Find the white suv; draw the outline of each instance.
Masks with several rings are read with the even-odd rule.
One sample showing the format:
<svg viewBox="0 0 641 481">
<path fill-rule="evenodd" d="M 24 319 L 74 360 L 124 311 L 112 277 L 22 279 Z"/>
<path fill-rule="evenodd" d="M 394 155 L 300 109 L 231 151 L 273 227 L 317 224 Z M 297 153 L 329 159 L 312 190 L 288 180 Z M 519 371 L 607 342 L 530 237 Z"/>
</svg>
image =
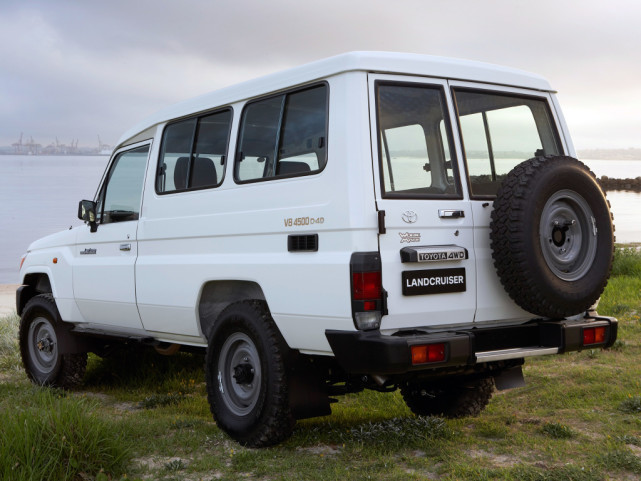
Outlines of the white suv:
<svg viewBox="0 0 641 481">
<path fill-rule="evenodd" d="M 20 343 L 26 373 L 36 383 L 71 387 L 83 378 L 87 352 L 97 352 L 119 340 L 153 343 L 164 354 L 183 346 L 206 349 L 206 375 L 210 407 L 219 427 L 245 446 L 272 445 L 289 437 L 296 419 L 329 414 L 331 396 L 368 389 L 387 391 L 399 388 L 411 409 L 418 415 L 474 416 L 488 403 L 494 389 L 520 385 L 523 358 L 612 345 L 616 338 L 617 320 L 598 316 L 593 309 L 610 274 L 614 242 L 610 207 L 592 173 L 577 159 L 554 92 L 542 77 L 488 64 L 409 54 L 349 53 L 220 90 L 164 110 L 126 133 L 115 150 L 94 200 L 80 202 L 79 215 L 87 224 L 34 242 L 23 259 L 16 309 L 21 316 Z"/>
</svg>

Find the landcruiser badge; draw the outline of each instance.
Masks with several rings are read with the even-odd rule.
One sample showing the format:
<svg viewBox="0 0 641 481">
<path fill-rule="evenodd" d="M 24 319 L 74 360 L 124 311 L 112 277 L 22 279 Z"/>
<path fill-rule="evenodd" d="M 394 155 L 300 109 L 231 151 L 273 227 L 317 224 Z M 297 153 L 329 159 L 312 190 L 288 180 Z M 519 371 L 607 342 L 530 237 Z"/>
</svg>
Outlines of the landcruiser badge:
<svg viewBox="0 0 641 481">
<path fill-rule="evenodd" d="M 409 211 L 405 211 L 402 215 L 402 220 L 407 223 L 411 224 L 416 222 L 417 220 L 417 215 L 414 211 L 408 210 Z"/>
<path fill-rule="evenodd" d="M 466 291 L 466 273 L 464 268 L 455 268 L 453 269 L 436 269 L 405 271 L 402 272 L 402 293 L 406 296 L 434 294 L 461 292 Z"/>
<path fill-rule="evenodd" d="M 89 255 L 96 254 L 98 250 L 90 248 L 85 248 L 85 250 L 80 252 L 81 255 Z"/>
<path fill-rule="evenodd" d="M 404 232 L 406 233 L 399 232 L 399 236 L 401 237 L 401 243 L 403 243 L 420 242 L 421 238 L 421 234 L 419 233 L 414 233 Z"/>
</svg>

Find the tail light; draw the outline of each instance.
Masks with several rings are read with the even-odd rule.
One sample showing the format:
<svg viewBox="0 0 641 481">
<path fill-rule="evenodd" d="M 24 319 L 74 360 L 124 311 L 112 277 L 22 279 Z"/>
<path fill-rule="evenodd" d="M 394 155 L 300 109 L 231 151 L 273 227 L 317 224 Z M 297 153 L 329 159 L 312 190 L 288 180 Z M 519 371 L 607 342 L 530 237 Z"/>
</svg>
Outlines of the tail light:
<svg viewBox="0 0 641 481">
<path fill-rule="evenodd" d="M 379 328 L 384 307 L 383 305 L 384 293 L 382 286 L 381 263 L 379 252 L 364 252 L 360 253 L 353 253 L 350 262 L 352 307 L 353 319 L 358 330 L 370 330 Z"/>
<path fill-rule="evenodd" d="M 446 347 L 445 343 L 437 343 L 435 344 L 413 345 L 411 347 L 411 355 L 412 365 L 417 365 L 430 363 L 443 362 L 446 360 Z"/>
<path fill-rule="evenodd" d="M 583 328 L 583 346 L 602 344 L 606 342 L 607 338 L 607 326 L 599 326 L 597 327 Z"/>
</svg>

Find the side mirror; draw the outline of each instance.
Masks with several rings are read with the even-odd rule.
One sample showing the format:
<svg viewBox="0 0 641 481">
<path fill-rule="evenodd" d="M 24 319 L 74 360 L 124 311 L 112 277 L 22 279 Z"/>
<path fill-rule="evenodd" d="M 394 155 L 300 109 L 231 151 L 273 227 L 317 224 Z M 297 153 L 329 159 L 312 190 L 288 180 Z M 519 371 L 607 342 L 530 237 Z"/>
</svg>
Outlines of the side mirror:
<svg viewBox="0 0 641 481">
<path fill-rule="evenodd" d="M 96 203 L 93 201 L 87 200 L 83 200 L 79 202 L 78 214 L 78 218 L 84 221 L 89 223 L 91 232 L 96 232 L 97 228 L 96 217 Z"/>
</svg>

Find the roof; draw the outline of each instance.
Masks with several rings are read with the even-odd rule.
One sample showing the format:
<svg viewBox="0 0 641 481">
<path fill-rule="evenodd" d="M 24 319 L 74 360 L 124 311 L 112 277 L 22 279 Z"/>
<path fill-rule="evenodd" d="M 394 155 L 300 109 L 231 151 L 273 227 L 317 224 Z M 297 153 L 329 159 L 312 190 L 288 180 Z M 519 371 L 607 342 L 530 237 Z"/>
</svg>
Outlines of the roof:
<svg viewBox="0 0 641 481">
<path fill-rule="evenodd" d="M 129 129 L 119 140 L 118 145 L 157 124 L 176 118 L 241 101 L 256 96 L 325 78 L 345 72 L 360 71 L 394 74 L 406 74 L 455 80 L 465 80 L 548 91 L 552 90 L 549 83 L 543 77 L 525 71 L 487 63 L 451 58 L 416 54 L 385 52 L 350 52 L 289 69 L 230 86 L 171 106 L 156 113 Z"/>
</svg>

